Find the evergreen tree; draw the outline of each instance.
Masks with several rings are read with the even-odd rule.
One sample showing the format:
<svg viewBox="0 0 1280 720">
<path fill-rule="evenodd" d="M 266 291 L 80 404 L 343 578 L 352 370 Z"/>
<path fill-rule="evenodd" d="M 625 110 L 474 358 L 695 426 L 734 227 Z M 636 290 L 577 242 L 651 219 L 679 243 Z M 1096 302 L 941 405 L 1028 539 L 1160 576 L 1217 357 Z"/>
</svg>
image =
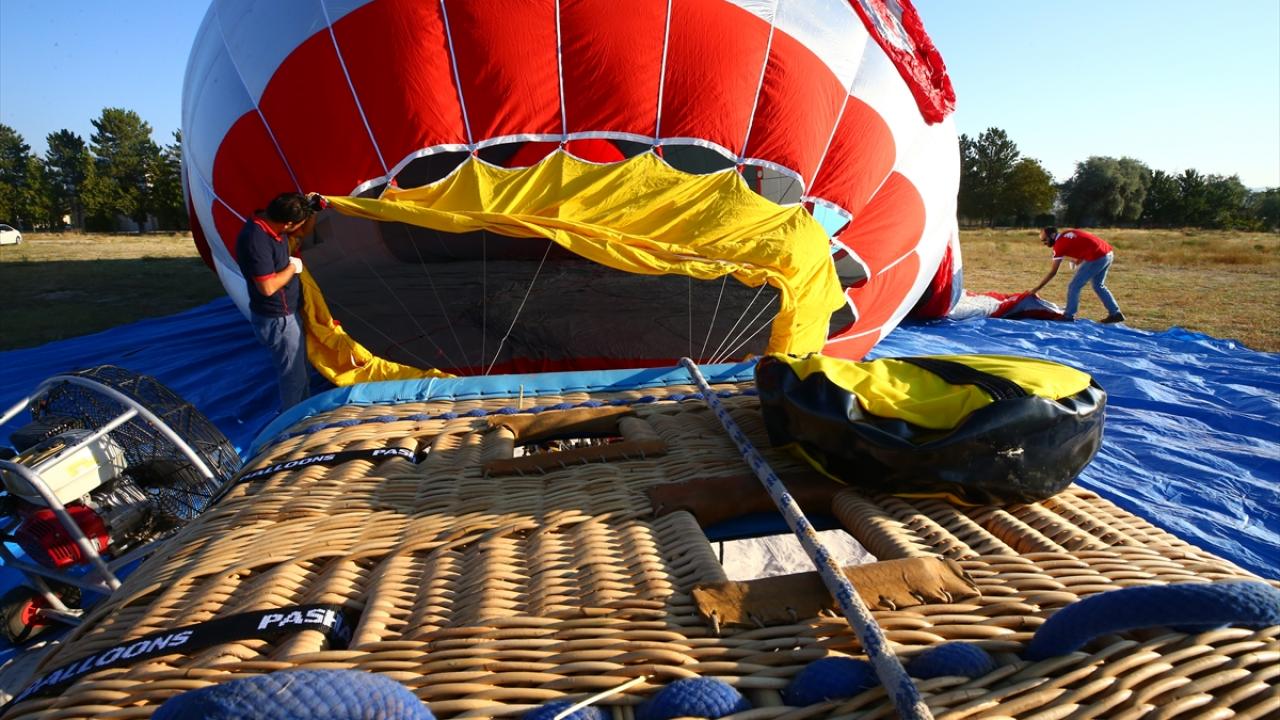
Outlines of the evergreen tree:
<svg viewBox="0 0 1280 720">
<path fill-rule="evenodd" d="M 1143 224 L 1161 227 L 1175 227 L 1183 224 L 1185 210 L 1182 203 L 1179 183 L 1177 178 L 1161 170 L 1157 170 L 1152 173 L 1151 181 L 1147 194 L 1142 215 Z"/>
<path fill-rule="evenodd" d="M 189 221 L 182 183 L 182 135 L 179 129 L 173 133 L 174 140 L 173 144 L 165 146 L 158 158 L 153 173 L 153 208 L 161 227 L 170 230 L 187 230 Z"/>
<path fill-rule="evenodd" d="M 1209 219 L 1207 189 L 1206 178 L 1194 169 L 1186 169 L 1177 179 L 1182 212 L 1183 222 L 1189 226 L 1204 227 Z"/>
<path fill-rule="evenodd" d="M 993 127 L 984 131 L 975 142 L 966 136 L 961 135 L 961 185 L 958 203 L 962 215 L 989 224 L 994 224 L 1000 214 L 1007 193 L 1006 189 L 1020 156 L 1020 151 L 1004 130 Z"/>
<path fill-rule="evenodd" d="M 72 226 L 83 227 L 84 210 L 81 194 L 91 169 L 92 159 L 85 141 L 73 132 L 64 129 L 47 135 L 48 148 L 45 155 L 45 166 L 48 177 L 51 209 L 55 218 L 54 227 L 63 227 L 62 216 L 70 216 Z"/>
<path fill-rule="evenodd" d="M 26 184 L 29 167 L 30 148 L 18 132 L 7 125 L 0 124 L 0 223 L 7 223 L 25 230 L 24 224 L 30 220 L 23 217 L 23 202 L 21 195 Z"/>
<path fill-rule="evenodd" d="M 133 111 L 119 108 L 106 108 L 98 119 L 91 121 L 96 131 L 91 138 L 100 193 L 95 193 L 95 203 L 103 203 L 90 209 L 98 217 L 116 213 L 128 216 L 142 229 L 152 209 L 151 172 L 155 167 L 160 153 L 158 146 L 151 140 L 152 128 Z"/>
<path fill-rule="evenodd" d="M 55 226 L 52 205 L 50 198 L 50 186 L 47 172 L 43 162 L 36 155 L 28 155 L 26 159 L 26 169 L 24 181 L 18 192 L 18 215 L 24 219 L 23 223 L 26 229 L 47 229 Z"/>
</svg>

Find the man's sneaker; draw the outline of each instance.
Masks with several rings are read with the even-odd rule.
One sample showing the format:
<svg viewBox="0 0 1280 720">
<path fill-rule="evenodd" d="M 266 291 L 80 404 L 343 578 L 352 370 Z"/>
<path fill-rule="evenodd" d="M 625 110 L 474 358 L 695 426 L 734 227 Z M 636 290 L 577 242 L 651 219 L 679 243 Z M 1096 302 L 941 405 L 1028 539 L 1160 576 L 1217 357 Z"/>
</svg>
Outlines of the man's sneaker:
<svg viewBox="0 0 1280 720">
<path fill-rule="evenodd" d="M 1117 312 L 1109 315 L 1100 322 L 1106 324 L 1123 322 L 1126 320 L 1125 315 L 1121 312 Z"/>
</svg>

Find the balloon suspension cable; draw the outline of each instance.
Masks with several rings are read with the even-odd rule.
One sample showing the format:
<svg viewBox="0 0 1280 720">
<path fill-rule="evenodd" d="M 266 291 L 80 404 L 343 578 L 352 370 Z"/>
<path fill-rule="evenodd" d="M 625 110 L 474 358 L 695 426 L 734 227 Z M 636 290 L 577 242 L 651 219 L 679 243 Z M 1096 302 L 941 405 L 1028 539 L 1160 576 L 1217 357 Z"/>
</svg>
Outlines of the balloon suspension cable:
<svg viewBox="0 0 1280 720">
<path fill-rule="evenodd" d="M 487 286 L 487 231 L 481 229 L 482 253 L 482 284 L 481 297 L 482 301 L 481 316 L 481 341 L 480 356 L 477 367 L 483 367 L 484 359 L 487 355 L 487 301 L 488 297 Z"/>
<path fill-rule="evenodd" d="M 498 358 L 505 343 L 511 334 L 534 287 L 551 249 L 553 242 L 548 240 L 547 247 L 523 298 L 515 313 L 508 329 L 500 341 L 493 358 L 484 373 L 487 377 L 497 362 Z"/>
<path fill-rule="evenodd" d="M 762 283 L 748 305 L 741 312 L 737 320 L 717 346 L 715 350 L 712 352 L 711 357 L 718 357 L 725 348 L 730 342 L 731 337 L 736 333 L 739 326 L 754 306 L 766 286 L 766 283 Z"/>
<path fill-rule="evenodd" d="M 406 305 L 394 289 L 362 253 L 353 253 L 359 257 L 365 266 L 382 285 L 413 323 L 421 337 L 427 338 L 431 343 L 444 357 L 450 365 L 456 366 L 457 364 L 443 348 L 433 340 L 427 330 L 422 326 L 417 317 Z M 403 347 L 400 343 L 384 333 L 380 333 L 399 346 Z M 434 367 L 431 363 L 427 362 L 425 367 Z M 366 323 L 373 327 L 373 323 Z"/>
<path fill-rule="evenodd" d="M 358 313 L 331 297 L 325 297 L 325 303 L 338 309 L 353 318 L 360 319 L 373 331 L 388 341 L 390 345 L 399 348 L 419 362 L 423 368 L 434 367 L 436 364 L 422 357 L 408 348 L 400 341 L 381 330 L 374 324 L 364 320 Z M 424 331 L 423 335 L 441 354 L 447 356 L 443 349 Z"/>
<path fill-rule="evenodd" d="M 774 295 L 755 315 L 731 342 L 732 346 L 728 348 L 719 356 L 712 359 L 711 364 L 724 362 L 735 355 L 740 351 L 763 330 L 769 327 L 777 316 L 777 311 L 762 323 L 757 326 L 755 330 L 747 334 L 760 318 L 778 299 L 778 295 Z"/>
<path fill-rule="evenodd" d="M 931 720 L 932 716 L 918 689 L 897 658 L 888 649 L 886 637 L 848 579 L 782 482 L 729 414 L 703 376 L 697 364 L 689 358 L 682 358 L 681 363 L 699 389 L 704 400 L 716 415 L 748 464 L 760 480 L 820 574 L 827 588 L 837 601 L 845 617 L 856 634 L 880 681 L 901 717 L 907 720 Z"/>
<path fill-rule="evenodd" d="M 707 345 L 714 329 L 714 325 L 718 315 L 728 278 L 727 274 L 722 276 L 722 282 L 716 304 L 704 338 L 704 342 L 698 357 L 705 358 Z"/>
<path fill-rule="evenodd" d="M 693 336 L 693 301 L 692 297 L 693 293 L 693 280 L 692 276 L 686 276 L 687 284 L 687 311 L 688 323 L 687 336 L 688 346 L 687 355 L 693 356 L 692 348 Z"/>
<path fill-rule="evenodd" d="M 467 353 L 450 318 L 451 313 L 445 307 L 428 265 L 422 255 L 418 245 L 406 226 L 404 230 L 427 279 L 431 292 L 437 303 L 463 360 L 467 361 Z"/>
</svg>

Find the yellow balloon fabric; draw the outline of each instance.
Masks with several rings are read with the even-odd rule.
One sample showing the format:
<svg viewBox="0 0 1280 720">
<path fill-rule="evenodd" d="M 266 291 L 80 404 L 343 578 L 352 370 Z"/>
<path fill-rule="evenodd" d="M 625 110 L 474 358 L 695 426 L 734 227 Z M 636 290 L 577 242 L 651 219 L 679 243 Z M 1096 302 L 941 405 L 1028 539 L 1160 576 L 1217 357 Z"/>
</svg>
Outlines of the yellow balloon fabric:
<svg viewBox="0 0 1280 720">
<path fill-rule="evenodd" d="M 773 323 L 768 351 L 795 354 L 818 352 L 826 342 L 830 314 L 846 302 L 830 256 L 828 237 L 819 223 L 801 206 L 782 207 L 752 192 L 736 171 L 697 175 L 676 170 L 652 153 L 643 153 L 620 163 L 600 164 L 581 161 L 560 150 L 529 168 L 505 169 L 471 158 L 446 179 L 428 186 L 403 190 L 391 188 L 379 199 L 329 197 L 332 207 L 344 214 L 380 221 L 395 221 L 453 233 L 485 230 L 508 236 L 546 238 L 583 257 L 615 269 L 642 274 L 680 274 L 707 281 L 729 274 L 750 287 L 768 283 L 778 289 L 781 308 Z M 337 383 L 406 377 L 398 364 L 386 369 L 345 333 L 335 333 L 327 310 L 313 316 L 312 309 L 324 307 L 313 282 L 304 299 L 311 337 L 322 343 L 319 369 Z M 347 364 L 347 357 L 374 369 L 372 376 Z"/>
<path fill-rule="evenodd" d="M 988 393 L 972 385 L 954 385 L 915 365 L 889 358 L 860 362 L 818 355 L 799 358 L 780 356 L 802 381 L 813 373 L 821 372 L 832 382 L 856 395 L 862 410 L 875 416 L 905 420 L 921 427 L 940 430 L 953 428 L 960 419 L 994 402 Z M 1082 371 L 1054 362 L 1026 357 L 990 355 L 946 355 L 937 358 L 963 364 L 975 369 L 1014 381 L 1030 394 L 1057 400 L 1079 393 L 1090 385 L 1091 377 Z"/>
<path fill-rule="evenodd" d="M 300 278 L 303 299 L 302 314 L 306 326 L 308 359 L 315 368 L 331 382 L 339 386 L 368 382 L 417 379 L 433 377 L 455 377 L 451 374 L 435 369 L 422 369 L 396 363 L 374 355 L 346 333 L 330 313 L 319 288 L 309 273 L 304 270 Z"/>
</svg>

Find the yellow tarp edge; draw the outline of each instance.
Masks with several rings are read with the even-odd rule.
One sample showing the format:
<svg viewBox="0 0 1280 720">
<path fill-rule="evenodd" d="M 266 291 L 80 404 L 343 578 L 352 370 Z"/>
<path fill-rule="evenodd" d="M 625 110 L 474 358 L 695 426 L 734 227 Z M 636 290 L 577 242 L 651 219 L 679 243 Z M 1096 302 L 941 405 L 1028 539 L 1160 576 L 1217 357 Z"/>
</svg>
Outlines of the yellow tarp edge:
<svg viewBox="0 0 1280 720">
<path fill-rule="evenodd" d="M 379 221 L 400 222 L 452 233 L 484 230 L 508 236 L 547 238 L 570 251 L 611 268 L 639 274 L 678 274 L 709 281 L 728 274 L 752 288 L 767 282 L 779 290 L 779 306 L 767 351 L 794 354 L 817 352 L 826 342 L 830 314 L 846 302 L 830 256 L 828 235 L 802 206 L 780 206 L 753 193 L 735 171 L 696 175 L 674 169 L 652 153 L 643 153 L 623 162 L 604 165 L 584 162 L 559 150 L 531 168 L 501 169 L 472 157 L 447 178 L 428 186 L 402 190 L 391 188 L 379 199 L 329 197 L 332 207 L 343 214 Z M 418 370 L 377 358 L 334 325 L 315 284 L 304 277 L 304 306 L 309 336 L 322 346 L 309 355 L 318 369 L 337 384 L 428 376 L 429 370 Z"/>
<path fill-rule="evenodd" d="M 307 353 L 309 361 L 323 376 L 336 385 L 343 386 L 366 382 L 418 379 L 436 377 L 447 378 L 455 376 L 436 369 L 422 369 L 400 364 L 374 355 L 346 333 L 332 316 L 319 288 L 309 273 L 304 270 L 300 278 L 303 298 L 302 313 L 307 335 Z"/>
<path fill-rule="evenodd" d="M 986 392 L 972 385 L 953 385 L 926 370 L 902 361 L 891 359 L 857 362 L 817 355 L 800 358 L 777 355 L 779 359 L 789 364 L 801 380 L 820 371 L 832 382 L 856 395 L 863 410 L 878 417 L 897 418 L 926 428 L 943 430 L 953 427 L 956 420 L 990 404 L 993 400 Z M 1075 395 L 1090 386 L 1091 376 L 1081 371 L 1058 363 L 1034 358 L 993 355 L 947 355 L 935 357 L 964 364 L 975 369 L 1014 381 L 1031 394 L 1056 400 Z"/>
</svg>

